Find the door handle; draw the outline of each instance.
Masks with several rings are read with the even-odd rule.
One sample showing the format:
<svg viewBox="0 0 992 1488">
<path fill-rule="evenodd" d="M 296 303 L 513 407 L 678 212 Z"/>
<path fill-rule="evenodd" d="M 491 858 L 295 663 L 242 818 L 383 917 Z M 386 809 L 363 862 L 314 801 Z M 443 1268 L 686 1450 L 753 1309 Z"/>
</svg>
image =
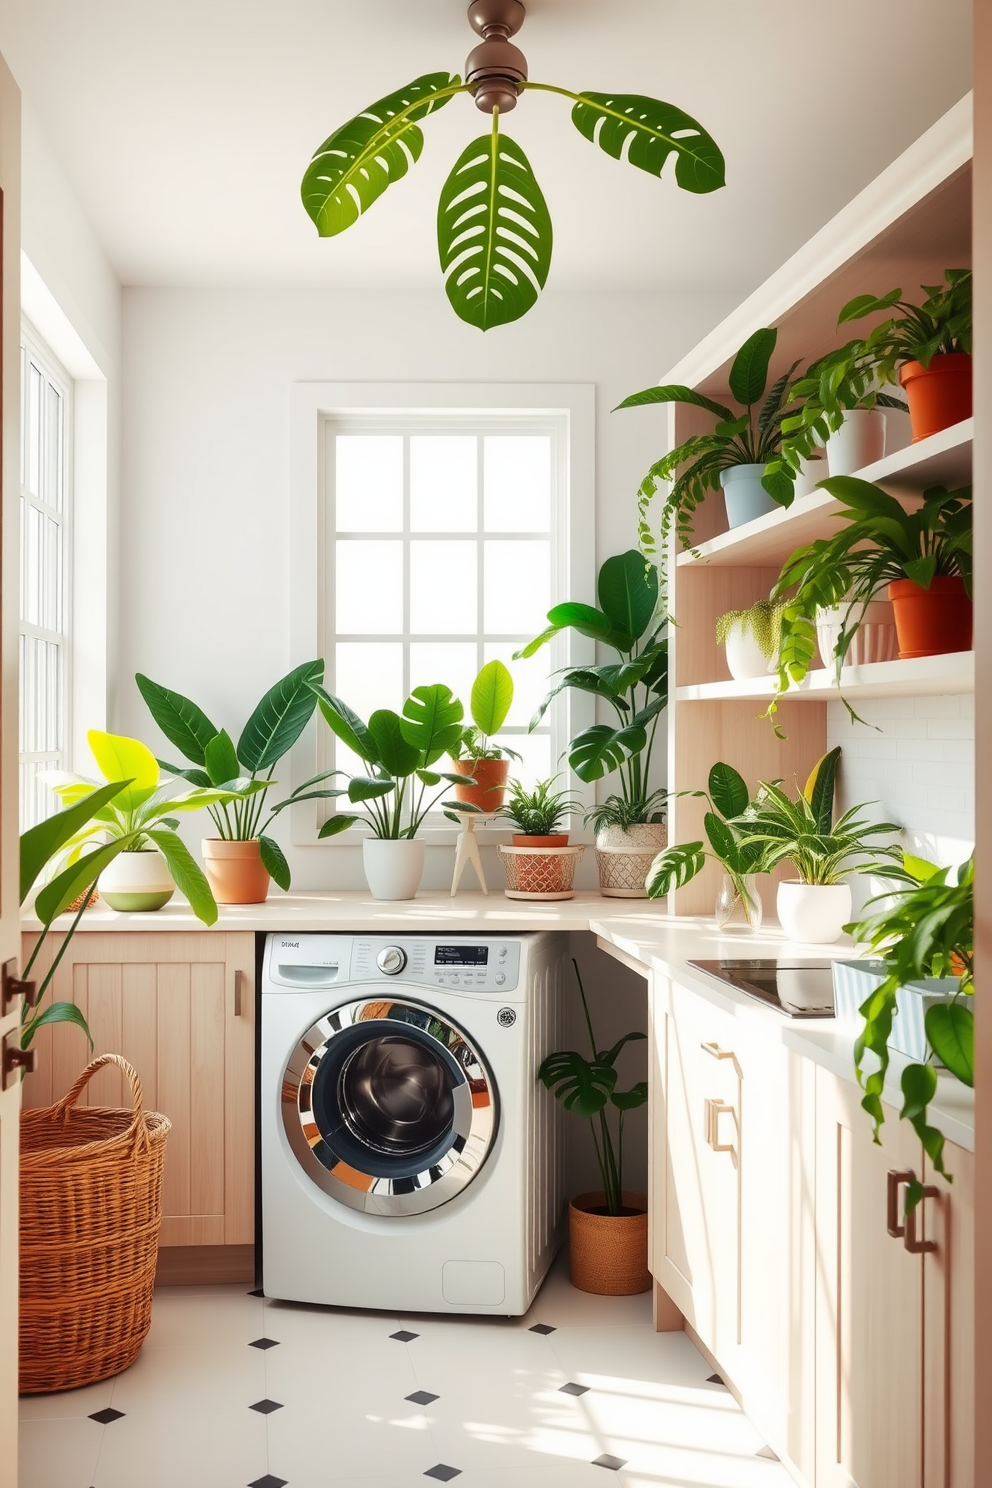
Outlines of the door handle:
<svg viewBox="0 0 992 1488">
<path fill-rule="evenodd" d="M 905 1225 L 899 1223 L 898 1205 L 900 1188 L 904 1185 L 916 1181 L 916 1174 L 910 1170 L 889 1170 L 887 1177 L 887 1234 L 893 1238 L 903 1238 L 906 1233 Z"/>
<path fill-rule="evenodd" d="M 906 1215 L 904 1246 L 907 1251 L 914 1254 L 921 1254 L 935 1252 L 938 1248 L 936 1241 L 918 1238 L 917 1231 L 917 1214 L 922 1208 L 923 1202 L 928 1198 L 940 1198 L 941 1192 L 936 1186 L 924 1184 L 919 1204 L 910 1209 Z"/>
<path fill-rule="evenodd" d="M 721 1143 L 719 1139 L 719 1121 L 721 1116 L 727 1114 L 733 1115 L 736 1120 L 736 1109 L 732 1104 L 718 1099 L 711 1099 L 707 1098 L 705 1102 L 705 1131 L 707 1144 L 716 1152 L 731 1152 L 735 1150 L 733 1143 Z"/>
<path fill-rule="evenodd" d="M 243 972 L 240 970 L 235 970 L 234 975 L 234 1017 L 242 1017 L 242 1000 Z"/>
</svg>

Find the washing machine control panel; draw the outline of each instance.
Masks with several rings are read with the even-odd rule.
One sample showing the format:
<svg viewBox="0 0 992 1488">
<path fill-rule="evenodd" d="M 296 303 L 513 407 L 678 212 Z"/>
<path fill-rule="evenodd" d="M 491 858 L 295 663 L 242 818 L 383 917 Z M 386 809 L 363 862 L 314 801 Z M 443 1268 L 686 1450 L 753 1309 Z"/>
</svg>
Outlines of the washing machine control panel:
<svg viewBox="0 0 992 1488">
<path fill-rule="evenodd" d="M 363 981 L 384 973 L 400 980 L 459 990 L 505 994 L 515 989 L 519 983 L 520 943 L 512 939 L 451 936 L 405 940 L 389 940 L 354 938 L 351 974 L 353 980 Z"/>
</svg>

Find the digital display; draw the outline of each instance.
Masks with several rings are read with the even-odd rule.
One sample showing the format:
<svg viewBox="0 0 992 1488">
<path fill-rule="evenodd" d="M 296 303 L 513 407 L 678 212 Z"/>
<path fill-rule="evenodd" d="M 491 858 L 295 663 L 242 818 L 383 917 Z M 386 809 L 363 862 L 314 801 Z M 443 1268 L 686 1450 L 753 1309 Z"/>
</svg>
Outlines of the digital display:
<svg viewBox="0 0 992 1488">
<path fill-rule="evenodd" d="M 489 948 L 485 946 L 459 945 L 436 945 L 434 964 L 440 966 L 486 966 L 488 962 Z"/>
</svg>

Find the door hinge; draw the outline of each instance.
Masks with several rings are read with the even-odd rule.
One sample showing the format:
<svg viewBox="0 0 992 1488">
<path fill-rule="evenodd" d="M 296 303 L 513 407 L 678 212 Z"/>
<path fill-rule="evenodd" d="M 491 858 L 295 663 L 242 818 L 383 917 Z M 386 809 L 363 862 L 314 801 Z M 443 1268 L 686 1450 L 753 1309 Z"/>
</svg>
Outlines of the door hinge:
<svg viewBox="0 0 992 1488">
<path fill-rule="evenodd" d="M 0 969 L 0 1016 L 7 1015 L 18 997 L 23 996 L 28 1006 L 32 1008 L 35 1004 L 36 982 L 19 979 L 17 959 L 11 959 L 4 963 Z"/>
</svg>

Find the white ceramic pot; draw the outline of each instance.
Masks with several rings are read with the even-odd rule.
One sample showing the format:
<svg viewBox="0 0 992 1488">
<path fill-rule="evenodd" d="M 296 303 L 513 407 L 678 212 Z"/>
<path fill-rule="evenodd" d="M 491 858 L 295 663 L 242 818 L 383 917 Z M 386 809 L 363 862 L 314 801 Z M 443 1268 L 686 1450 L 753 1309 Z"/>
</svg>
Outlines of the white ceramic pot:
<svg viewBox="0 0 992 1488">
<path fill-rule="evenodd" d="M 830 476 L 852 475 L 885 457 L 886 421 L 884 411 L 856 409 L 844 412 L 842 427 L 832 434 L 826 445 L 827 462 Z"/>
<path fill-rule="evenodd" d="M 100 896 L 109 907 L 120 912 L 146 912 L 160 909 L 171 899 L 175 891 L 175 884 L 165 859 L 157 848 L 136 851 L 123 851 L 102 872 L 99 879 Z"/>
<path fill-rule="evenodd" d="M 812 944 L 831 944 L 840 938 L 844 924 L 851 920 L 853 906 L 850 886 L 846 883 L 830 885 L 810 885 L 788 879 L 779 884 L 777 895 L 777 913 L 782 928 L 790 941 Z"/>
<path fill-rule="evenodd" d="M 744 630 L 742 620 L 734 623 L 728 634 L 725 646 L 727 665 L 732 677 L 737 680 L 753 679 L 765 676 L 775 670 L 775 658 L 767 656 L 760 647 L 756 638 L 750 629 Z"/>
<path fill-rule="evenodd" d="M 794 485 L 794 499 L 811 494 L 819 482 L 827 476 L 824 448 L 818 447 L 811 452 L 810 456 L 802 458 Z"/>
<path fill-rule="evenodd" d="M 722 470 L 719 478 L 724 494 L 728 523 L 731 529 L 780 509 L 761 484 L 766 465 L 753 463 L 733 466 Z"/>
<path fill-rule="evenodd" d="M 425 844 L 422 840 L 366 838 L 363 842 L 363 866 L 370 891 L 373 897 L 380 900 L 406 900 L 414 898 L 420 885 L 425 861 Z"/>
<path fill-rule="evenodd" d="M 655 856 L 667 846 L 668 838 L 667 825 L 663 823 L 642 823 L 629 827 L 609 826 L 599 829 L 596 838 L 596 848 L 600 893 L 606 897 L 647 898 L 645 880 Z"/>
<path fill-rule="evenodd" d="M 858 666 L 897 659 L 899 649 L 892 602 L 884 598 L 870 601 L 858 626 L 845 659 L 845 665 Z M 847 605 L 816 610 L 817 639 L 822 665 L 829 670 L 836 664 L 834 654 Z M 856 618 L 861 611 L 858 605 L 852 618 Z"/>
</svg>

